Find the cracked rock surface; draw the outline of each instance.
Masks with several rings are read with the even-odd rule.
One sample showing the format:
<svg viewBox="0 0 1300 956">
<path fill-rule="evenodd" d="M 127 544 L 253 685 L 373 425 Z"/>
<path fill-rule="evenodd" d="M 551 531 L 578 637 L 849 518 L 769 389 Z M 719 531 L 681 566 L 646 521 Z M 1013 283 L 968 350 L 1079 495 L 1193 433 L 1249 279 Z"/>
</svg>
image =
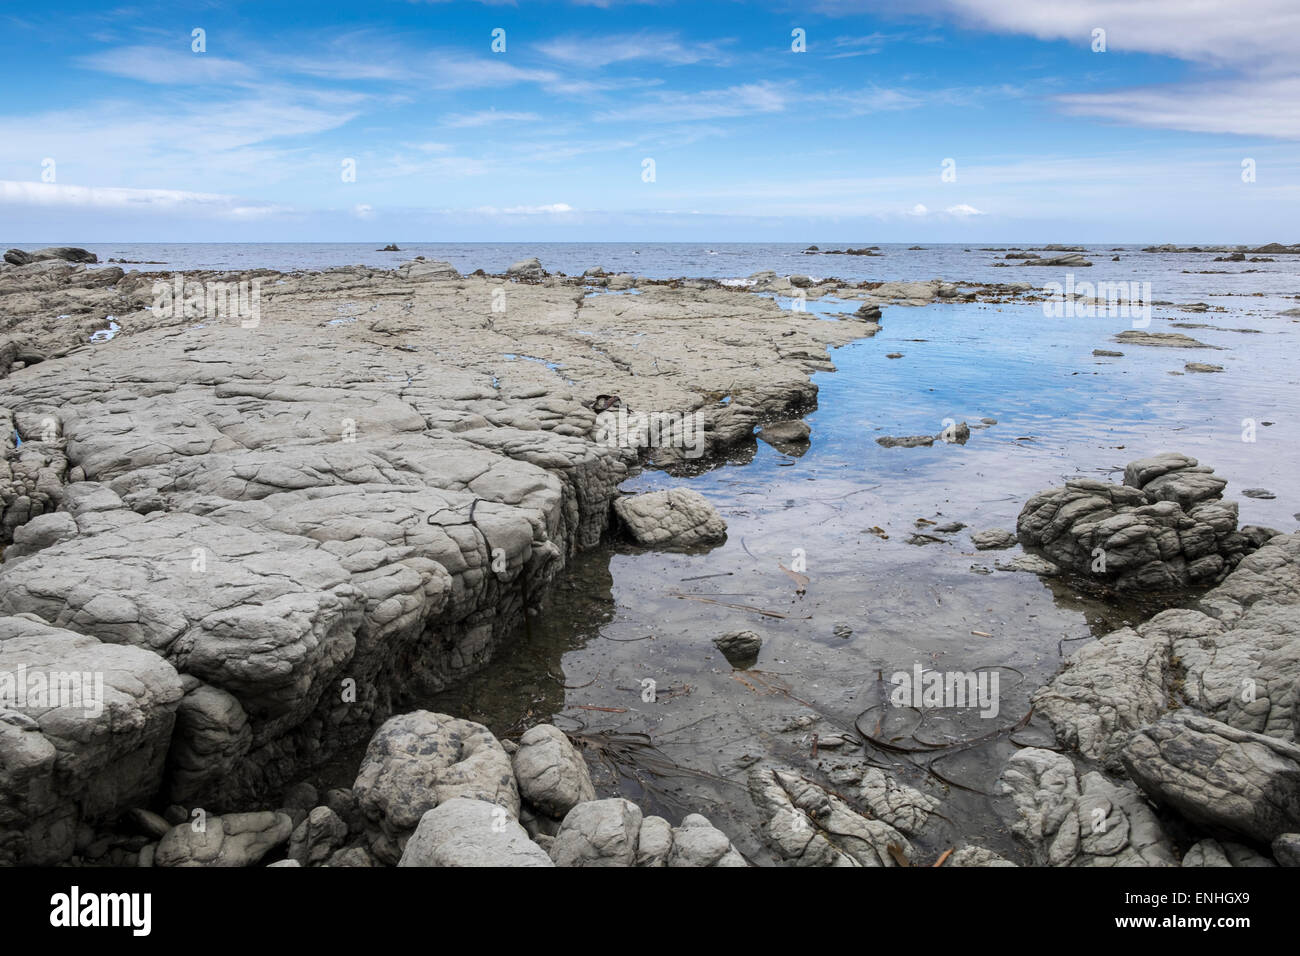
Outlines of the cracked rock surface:
<svg viewBox="0 0 1300 956">
<path fill-rule="evenodd" d="M 88 737 L 87 757 L 108 767 L 148 737 L 146 779 L 158 798 L 222 810 L 244 804 L 367 735 L 411 692 L 435 692 L 483 665 L 498 642 L 519 626 L 575 552 L 595 546 L 610 527 L 619 484 L 638 457 L 674 459 L 682 449 L 625 447 L 598 437 L 594 399 L 608 394 L 639 410 L 699 415 L 703 453 L 753 440 L 756 425 L 795 418 L 815 402 L 811 373 L 832 368 L 826 349 L 863 336 L 861 324 L 821 322 L 740 290 L 644 283 L 636 296 L 586 295 L 579 281 L 550 276 L 526 263 L 512 277 L 458 276 L 447 264 L 417 261 L 392 271 L 353 266 L 316 273 L 193 273 L 188 282 L 262 282 L 257 321 L 153 310 L 155 281 L 174 278 L 46 258 L 0 266 L 0 605 L 3 622 L 24 614 L 127 653 L 142 684 L 170 673 L 172 701 L 144 722 L 158 738 L 124 730 Z M 627 497 L 621 511 L 648 541 L 674 547 L 719 540 L 726 528 L 710 505 L 675 494 L 670 504 Z M 0 781 L 0 845 L 28 846 L 23 830 L 55 810 L 8 793 L 24 788 L 7 769 Z M 79 793 L 59 813 L 102 815 L 100 806 Z M 112 813 L 148 802 L 124 791 Z M 112 339 L 89 341 L 113 322 Z M 70 841 L 49 839 L 63 856 Z"/>
</svg>

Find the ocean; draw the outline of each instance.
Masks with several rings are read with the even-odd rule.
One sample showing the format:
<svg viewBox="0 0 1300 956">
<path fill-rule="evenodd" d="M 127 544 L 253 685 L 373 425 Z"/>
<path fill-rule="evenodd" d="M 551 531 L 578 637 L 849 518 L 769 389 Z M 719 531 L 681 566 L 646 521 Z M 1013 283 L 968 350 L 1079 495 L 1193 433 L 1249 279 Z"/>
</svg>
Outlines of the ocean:
<svg viewBox="0 0 1300 956">
<path fill-rule="evenodd" d="M 107 266 L 112 259 L 127 261 L 122 268 L 150 271 L 233 270 L 263 268 L 312 271 L 351 265 L 392 268 L 416 256 L 446 261 L 465 274 L 480 269 L 496 275 L 518 260 L 536 255 L 546 270 L 576 276 L 592 266 L 654 279 L 679 277 L 744 278 L 760 270 L 862 281 L 944 279 L 953 281 L 1004 282 L 1023 279 L 1037 284 L 1060 279 L 1059 270 L 1021 265 L 1019 260 L 1004 260 L 1005 250 L 1042 248 L 1035 244 L 879 244 L 879 256 L 803 254 L 814 243 L 822 250 L 871 247 L 871 243 L 834 244 L 814 241 L 806 243 L 397 243 L 401 252 L 379 252 L 386 243 L 94 243 L 85 245 Z M 1139 244 L 1104 243 L 1083 246 L 1093 267 L 1077 270 L 1079 279 L 1094 282 L 1150 282 L 1155 299 L 1207 294 L 1293 294 L 1300 289 L 1300 256 L 1278 256 L 1275 262 L 1215 263 L 1215 253 L 1143 253 Z M 4 247 L 33 248 L 51 243 L 9 243 Z"/>
</svg>

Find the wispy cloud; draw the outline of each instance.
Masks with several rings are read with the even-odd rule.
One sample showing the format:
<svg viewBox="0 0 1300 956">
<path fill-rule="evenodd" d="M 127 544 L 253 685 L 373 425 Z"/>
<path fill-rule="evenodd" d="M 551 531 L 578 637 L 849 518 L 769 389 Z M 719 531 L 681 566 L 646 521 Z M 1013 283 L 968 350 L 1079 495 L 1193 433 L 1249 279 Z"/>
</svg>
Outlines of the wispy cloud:
<svg viewBox="0 0 1300 956">
<path fill-rule="evenodd" d="M 506 123 L 536 122 L 542 118 L 539 114 L 531 112 L 509 111 L 499 111 L 494 108 L 467 114 L 449 114 L 441 119 L 441 125 L 450 128 L 474 128 Z"/>
<path fill-rule="evenodd" d="M 641 32 L 632 34 L 610 35 L 563 36 L 538 44 L 537 49 L 547 57 L 571 66 L 600 68 L 617 63 L 642 60 L 665 65 L 685 65 L 709 61 L 719 63 L 725 62 L 726 58 L 720 47 L 732 41 L 718 40 L 689 42 L 674 33 Z"/>
<path fill-rule="evenodd" d="M 1099 93 L 1061 95 L 1057 99 L 1071 114 L 1095 117 L 1122 124 L 1197 132 L 1300 140 L 1300 77 L 1241 79 L 1227 82 L 1143 87 Z"/>
<path fill-rule="evenodd" d="M 615 121 L 653 123 L 681 122 L 732 118 L 750 115 L 782 112 L 790 100 L 789 90 L 781 85 L 769 82 L 757 82 L 720 89 L 708 90 L 693 93 L 665 92 L 654 94 L 649 101 L 619 109 L 600 112 L 595 117 L 598 121 L 611 122 Z"/>
<path fill-rule="evenodd" d="M 0 205 L 9 204 L 48 207 L 73 207 L 88 210 L 130 210 L 134 212 L 173 213 L 179 211 L 210 217 L 233 219 L 265 218 L 291 211 L 290 207 L 280 204 L 251 202 L 234 196 L 178 190 L 91 187 L 45 183 L 2 180 L 0 184 Z"/>
</svg>

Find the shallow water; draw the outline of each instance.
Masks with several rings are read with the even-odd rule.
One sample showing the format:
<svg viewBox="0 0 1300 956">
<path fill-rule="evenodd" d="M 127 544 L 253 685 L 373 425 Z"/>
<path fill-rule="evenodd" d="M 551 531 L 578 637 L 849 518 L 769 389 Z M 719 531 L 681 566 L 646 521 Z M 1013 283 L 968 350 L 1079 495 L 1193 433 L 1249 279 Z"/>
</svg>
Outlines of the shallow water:
<svg viewBox="0 0 1300 956">
<path fill-rule="evenodd" d="M 1081 475 L 1119 481 L 1124 463 L 1159 451 L 1182 450 L 1216 467 L 1236 499 L 1243 488 L 1262 487 L 1278 494 L 1275 500 L 1240 498 L 1242 522 L 1294 529 L 1300 456 L 1295 321 L 1276 315 L 1289 301 L 1252 299 L 1252 309 L 1195 314 L 1156 308 L 1151 331 L 1171 331 L 1174 320 L 1259 329 L 1259 334 L 1205 329 L 1181 330 L 1222 351 L 1116 346 L 1110 336 L 1131 326 L 1127 318 L 1046 318 L 1040 305 L 960 304 L 885 308 L 881 333 L 831 353 L 838 371 L 815 376 L 820 390 L 809 449 L 796 458 L 760 442 L 693 478 L 644 471 L 623 485 L 632 492 L 684 484 L 705 494 L 729 522 L 728 541 L 704 554 L 664 554 L 615 543 L 577 558 L 540 614 L 478 676 L 422 705 L 484 722 L 500 735 L 549 719 L 570 732 L 648 733 L 662 753 L 694 775 L 605 774 L 603 793 L 621 792 L 674 819 L 694 809 L 711 816 L 753 860 L 766 860 L 744 783 L 752 759 L 771 757 L 813 773 L 867 764 L 861 745 L 813 751 L 813 741 L 855 726 L 887 738 L 964 741 L 1015 726 L 1028 710 L 1028 698 L 1084 640 L 1145 618 L 1157 608 L 1105 600 L 1063 582 L 993 568 L 1019 552 L 975 552 L 968 532 L 990 527 L 1014 528 L 1021 505 L 1033 492 Z M 874 751 L 869 760 L 890 763 L 944 803 L 942 821 L 916 841 L 922 860 L 969 841 L 1017 855 L 985 794 L 1014 745 L 1005 732 L 989 743 L 944 754 L 928 772 Z M 976 708 L 929 710 L 919 732 L 913 711 L 880 708 L 883 678 L 918 665 L 946 672 L 999 669 L 998 714 L 981 718 Z M 880 435 L 936 434 L 952 419 L 978 425 L 982 417 L 998 420 L 961 444 L 885 449 L 873 440 Z M 710 640 L 737 629 L 754 629 L 765 641 L 755 670 L 734 672 Z M 1220 364 L 1225 373 L 1169 375 L 1189 360 Z M 800 596 L 789 573 L 799 553 L 806 555 L 807 592 Z M 957 534 L 937 534 L 917 519 L 970 525 Z M 829 320 L 856 304 L 809 302 Z M 1015 742 L 1043 742 L 1042 728 L 1030 723 Z M 821 715 L 812 726 L 782 729 L 799 714 Z M 1243 419 L 1256 420 L 1256 442 L 1242 441 Z M 1094 347 L 1123 351 L 1123 358 L 1093 358 Z M 645 679 L 655 681 L 658 700 L 641 699 Z M 942 540 L 909 544 L 917 531 Z"/>
</svg>

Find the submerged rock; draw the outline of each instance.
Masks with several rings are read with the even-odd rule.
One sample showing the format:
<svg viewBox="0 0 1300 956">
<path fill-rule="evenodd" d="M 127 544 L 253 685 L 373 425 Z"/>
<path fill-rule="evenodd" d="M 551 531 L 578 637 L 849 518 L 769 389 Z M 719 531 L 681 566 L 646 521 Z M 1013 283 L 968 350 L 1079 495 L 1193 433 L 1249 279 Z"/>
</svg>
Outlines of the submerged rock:
<svg viewBox="0 0 1300 956">
<path fill-rule="evenodd" d="M 807 423 L 801 420 L 794 420 L 781 422 L 770 423 L 761 427 L 758 433 L 759 438 L 775 447 L 792 445 L 807 444 L 810 439 L 811 430 Z"/>
<path fill-rule="evenodd" d="M 995 528 L 971 533 L 971 540 L 977 550 L 997 550 L 1010 548 L 1018 542 L 1015 533 L 1002 529 Z"/>
<path fill-rule="evenodd" d="M 898 781 L 879 768 L 871 768 L 864 776 L 861 783 L 860 798 L 875 817 L 893 826 L 903 833 L 914 834 L 924 827 L 930 816 L 940 805 L 938 801 Z"/>
<path fill-rule="evenodd" d="M 1157 347 L 1190 348 L 1214 348 L 1189 336 L 1179 333 L 1153 332 L 1138 330 L 1126 330 L 1114 336 L 1115 341 L 1124 344 Z"/>
<path fill-rule="evenodd" d="M 756 663 L 762 646 L 762 638 L 751 630 L 743 630 L 726 634 L 714 639 L 713 643 L 733 667 L 745 669 Z"/>
</svg>

